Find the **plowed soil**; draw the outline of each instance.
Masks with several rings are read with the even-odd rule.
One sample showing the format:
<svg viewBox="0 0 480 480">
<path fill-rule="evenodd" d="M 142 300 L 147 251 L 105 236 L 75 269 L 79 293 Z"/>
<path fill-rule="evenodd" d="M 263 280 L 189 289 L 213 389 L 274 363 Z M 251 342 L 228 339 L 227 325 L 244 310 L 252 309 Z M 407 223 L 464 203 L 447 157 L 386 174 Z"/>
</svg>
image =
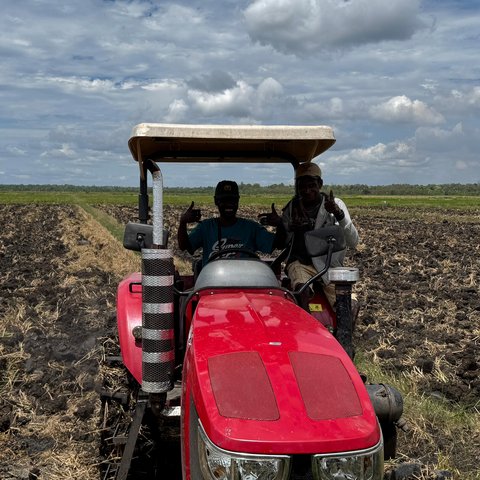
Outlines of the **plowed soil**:
<svg viewBox="0 0 480 480">
<path fill-rule="evenodd" d="M 0 479 L 99 479 L 100 451 L 99 392 L 105 382 L 102 364 L 104 354 L 115 342 L 115 296 L 117 283 L 124 275 L 139 268 L 138 258 L 126 251 L 101 227 L 80 209 L 72 206 L 0 206 L 2 227 L 0 234 Z M 355 340 L 360 355 L 373 358 L 385 369 L 406 380 L 416 391 L 432 401 L 454 406 L 462 405 L 469 412 L 478 412 L 480 395 L 480 302 L 479 293 L 480 265 L 480 212 L 379 209 L 356 209 L 352 213 L 362 239 L 358 249 L 349 256 L 348 263 L 359 267 L 361 280 L 355 287 L 362 305 Z M 419 462 L 424 466 L 422 478 L 435 478 L 434 470 L 441 467 L 442 458 L 448 456 L 458 478 L 476 478 L 480 440 L 478 424 L 468 426 L 462 431 L 442 431 L 433 423 L 419 424 L 406 410 L 405 415 L 413 428 L 399 435 L 400 462 Z M 136 220 L 135 208 L 98 206 L 122 223 Z M 165 226 L 171 230 L 171 248 L 176 249 L 175 233 L 181 208 L 165 208 Z M 243 208 L 241 215 L 253 218 L 260 212 L 253 208 Z M 205 217 L 214 214 L 214 210 L 202 209 Z M 183 254 L 178 256 L 190 262 L 190 256 Z"/>
</svg>

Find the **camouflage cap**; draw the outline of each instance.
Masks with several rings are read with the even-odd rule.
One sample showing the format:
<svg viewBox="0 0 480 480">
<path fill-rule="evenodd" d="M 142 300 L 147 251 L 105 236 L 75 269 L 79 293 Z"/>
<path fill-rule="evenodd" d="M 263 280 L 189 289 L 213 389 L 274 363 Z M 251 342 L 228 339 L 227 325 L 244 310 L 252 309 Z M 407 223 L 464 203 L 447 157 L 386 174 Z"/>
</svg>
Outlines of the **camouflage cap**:
<svg viewBox="0 0 480 480">
<path fill-rule="evenodd" d="M 322 173 L 320 167 L 316 164 L 312 162 L 306 162 L 299 165 L 298 166 L 295 171 L 295 178 L 298 179 L 298 178 L 306 176 L 317 177 L 321 178 Z"/>
</svg>

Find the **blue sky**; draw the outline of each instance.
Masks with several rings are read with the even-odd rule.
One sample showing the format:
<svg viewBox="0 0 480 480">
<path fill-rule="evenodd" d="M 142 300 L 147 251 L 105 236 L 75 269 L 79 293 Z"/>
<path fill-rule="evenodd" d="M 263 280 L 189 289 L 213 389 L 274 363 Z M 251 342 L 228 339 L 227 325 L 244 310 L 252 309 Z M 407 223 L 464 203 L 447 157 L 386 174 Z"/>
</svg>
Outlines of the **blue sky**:
<svg viewBox="0 0 480 480">
<path fill-rule="evenodd" d="M 137 186 L 139 174 L 126 146 L 133 125 L 143 122 L 170 123 L 332 125 L 338 143 L 316 160 L 322 167 L 326 184 L 381 184 L 480 183 L 480 5 L 478 0 L 254 0 L 148 1 L 84 0 L 80 1 L 24 0 L 5 4 L 0 19 L 0 106 L 0 184 L 57 184 Z M 288 166 L 190 166 L 188 170 L 171 164 L 163 169 L 166 186 L 212 185 L 226 177 L 253 184 L 291 183 L 292 171 Z"/>
</svg>

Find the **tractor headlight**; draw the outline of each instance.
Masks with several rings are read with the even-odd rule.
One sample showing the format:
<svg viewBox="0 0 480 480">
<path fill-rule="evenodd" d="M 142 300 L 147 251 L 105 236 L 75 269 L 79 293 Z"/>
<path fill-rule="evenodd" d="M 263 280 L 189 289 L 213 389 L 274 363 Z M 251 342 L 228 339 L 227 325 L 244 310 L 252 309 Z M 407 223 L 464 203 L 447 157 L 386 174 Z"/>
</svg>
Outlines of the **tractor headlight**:
<svg viewBox="0 0 480 480">
<path fill-rule="evenodd" d="M 212 444 L 204 432 L 202 426 L 199 425 L 198 445 L 199 453 L 199 461 L 204 480 L 256 480 L 260 479 L 269 480 L 286 480 L 289 474 L 290 460 L 289 456 L 276 456 L 245 454 L 240 454 L 223 450 Z"/>
<path fill-rule="evenodd" d="M 383 440 L 379 444 L 371 449 L 350 453 L 331 455 L 315 455 L 313 458 L 313 470 L 314 478 L 320 480 L 379 480 L 383 479 L 384 469 L 383 461 L 384 457 L 383 448 Z"/>
</svg>

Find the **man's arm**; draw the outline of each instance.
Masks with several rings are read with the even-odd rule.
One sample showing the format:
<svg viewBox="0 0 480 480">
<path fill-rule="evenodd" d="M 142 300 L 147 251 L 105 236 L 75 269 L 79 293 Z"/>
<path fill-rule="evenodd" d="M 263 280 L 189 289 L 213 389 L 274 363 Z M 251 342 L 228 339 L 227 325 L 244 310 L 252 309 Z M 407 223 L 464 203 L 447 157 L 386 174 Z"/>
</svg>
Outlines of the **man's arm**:
<svg viewBox="0 0 480 480">
<path fill-rule="evenodd" d="M 355 248 L 359 240 L 359 236 L 356 228 L 352 222 L 347 208 L 344 202 L 340 199 L 334 197 L 332 189 L 329 195 L 325 199 L 325 209 L 334 216 L 339 225 L 344 229 L 346 245 L 350 248 Z"/>
<path fill-rule="evenodd" d="M 180 216 L 179 226 L 177 234 L 177 239 L 179 248 L 183 251 L 187 250 L 191 254 L 195 253 L 190 243 L 187 229 L 187 225 L 190 223 L 199 222 L 201 215 L 200 210 L 194 210 L 194 203 L 192 200 L 190 207 Z"/>
<path fill-rule="evenodd" d="M 337 219 L 338 223 L 344 230 L 346 245 L 350 248 L 355 248 L 359 241 L 359 237 L 358 232 L 355 226 L 352 221 L 347 208 L 345 204 L 341 199 L 335 198 L 335 201 L 345 216 L 339 220 Z"/>
</svg>

